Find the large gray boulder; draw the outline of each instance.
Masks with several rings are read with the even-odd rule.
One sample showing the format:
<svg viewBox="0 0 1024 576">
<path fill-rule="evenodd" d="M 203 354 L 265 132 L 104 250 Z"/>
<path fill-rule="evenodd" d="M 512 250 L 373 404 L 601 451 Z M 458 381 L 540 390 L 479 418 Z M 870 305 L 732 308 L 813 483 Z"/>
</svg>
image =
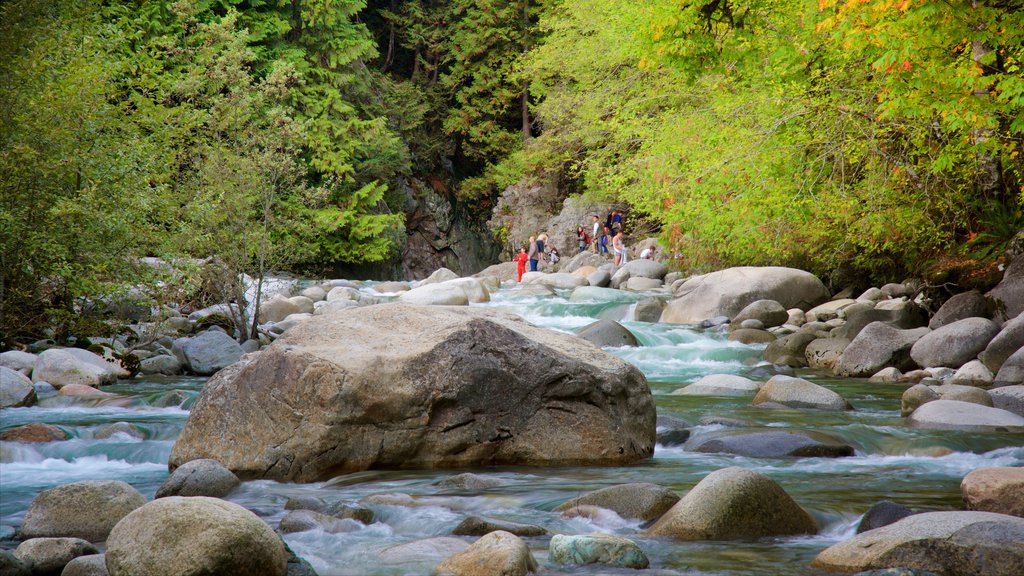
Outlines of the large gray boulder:
<svg viewBox="0 0 1024 576">
<path fill-rule="evenodd" d="M 978 356 L 999 332 L 999 326 L 994 322 L 985 318 L 968 318 L 947 324 L 923 336 L 912 347 L 910 353 L 912 359 L 922 368 L 939 366 L 957 368 Z"/>
<path fill-rule="evenodd" d="M 665 307 L 665 302 L 662 298 L 648 297 L 637 302 L 634 311 L 634 317 L 636 321 L 655 323 L 659 321 L 661 315 Z"/>
<path fill-rule="evenodd" d="M 1009 411 L 1019 415 L 1024 416 L 1024 385 L 1012 385 L 992 389 L 989 392 L 993 407 Z"/>
<path fill-rule="evenodd" d="M 993 387 L 1000 387 L 1024 384 L 1024 348 L 1022 348 L 1014 353 L 1003 363 L 995 377 L 993 383 Z"/>
<path fill-rule="evenodd" d="M 110 576 L 106 567 L 105 554 L 88 554 L 90 555 L 79 556 L 70 561 L 64 568 L 59 576 Z"/>
<path fill-rule="evenodd" d="M 990 387 L 994 379 L 994 374 L 979 360 L 972 360 L 962 366 L 946 381 L 950 384 L 969 386 Z"/>
<path fill-rule="evenodd" d="M 655 408 L 645 378 L 635 367 L 574 336 L 531 326 L 518 317 L 482 308 L 422 307 L 393 303 L 354 309 L 343 315 L 318 316 L 292 329 L 268 347 L 211 379 L 202 391 L 170 456 L 171 468 L 199 458 L 214 458 L 243 478 L 257 477 L 308 482 L 332 477 L 341 472 L 378 468 L 466 467 L 487 464 L 536 465 L 625 464 L 651 456 L 655 434 Z"/>
<path fill-rule="evenodd" d="M 436 270 L 426 278 L 418 282 L 416 286 L 420 286 L 432 284 L 437 284 L 452 280 L 459 278 L 458 274 L 447 268 L 443 267 Z"/>
<path fill-rule="evenodd" d="M 178 467 L 160 487 L 156 493 L 155 498 L 159 498 L 171 496 L 205 496 L 219 498 L 225 496 L 232 490 L 240 484 L 240 480 L 229 470 L 215 460 L 209 459 L 198 459 L 186 463 Z"/>
<path fill-rule="evenodd" d="M 679 501 L 679 496 L 669 489 L 652 483 L 629 483 L 599 489 L 569 500 L 555 508 L 554 512 L 563 512 L 581 506 L 595 506 L 613 511 L 623 518 L 635 518 L 647 521 L 657 519 Z"/>
<path fill-rule="evenodd" d="M 566 289 L 571 290 L 583 286 L 589 286 L 589 281 L 585 278 L 566 273 L 549 273 L 551 274 L 536 273 L 537 275 L 528 280 L 524 275 L 524 282 L 533 283 L 549 287 L 555 289 Z"/>
<path fill-rule="evenodd" d="M 1024 254 L 1019 254 L 1011 260 L 1000 283 L 985 295 L 995 304 L 995 316 L 998 321 L 1005 321 L 1017 317 L 1024 311 Z"/>
<path fill-rule="evenodd" d="M 466 306 L 469 302 L 469 296 L 461 286 L 443 283 L 431 283 L 422 285 L 401 294 L 398 299 L 403 303 L 428 306 Z"/>
<path fill-rule="evenodd" d="M 0 354 L 0 367 L 4 367 L 27 374 L 31 373 L 34 367 L 38 357 L 34 354 L 17 350 L 10 350 Z"/>
<path fill-rule="evenodd" d="M 648 535 L 671 537 L 682 540 L 710 540 L 743 539 L 816 533 L 817 527 L 815 520 L 795 502 L 777 483 L 760 473 L 736 467 L 731 467 L 712 472 L 703 479 L 648 530 Z"/>
<path fill-rule="evenodd" d="M 695 452 L 712 453 L 726 453 L 759 458 L 814 457 L 840 457 L 853 456 L 855 452 L 854 448 L 840 439 L 824 433 L 811 431 L 789 430 L 747 431 L 724 430 L 707 434 L 699 438 L 690 449 Z"/>
<path fill-rule="evenodd" d="M 752 302 L 763 299 L 775 300 L 786 308 L 810 308 L 827 300 L 829 296 L 828 290 L 818 278 L 808 272 L 791 268 L 773 267 L 737 267 L 689 278 L 674 293 L 675 298 L 668 303 L 662 315 L 661 322 L 688 324 L 723 315 L 731 318 Z"/>
<path fill-rule="evenodd" d="M 793 334 L 789 334 L 770 342 L 766 348 L 764 354 L 765 360 L 774 364 L 788 365 L 794 367 L 801 367 L 806 365 L 806 349 L 809 344 L 818 338 L 815 335 L 807 332 L 798 332 Z"/>
<path fill-rule="evenodd" d="M 637 277 L 661 280 L 668 274 L 668 270 L 667 266 L 657 261 L 645 259 L 632 260 L 623 265 L 620 269 L 628 270 L 630 278 L 637 278 Z"/>
<path fill-rule="evenodd" d="M 905 330 L 927 327 L 927 315 L 923 308 L 909 301 L 882 301 L 888 305 L 884 308 L 867 305 L 855 304 L 845 309 L 846 323 L 835 330 L 835 336 L 854 340 L 864 328 L 875 322 L 887 323 L 890 327 Z"/>
<path fill-rule="evenodd" d="M 963 478 L 961 484 L 961 494 L 966 509 L 971 510 L 995 512 L 1024 518 L 1024 467 L 993 467 L 973 470 Z"/>
<path fill-rule="evenodd" d="M 764 327 L 769 328 L 779 326 L 785 323 L 789 319 L 789 314 L 786 309 L 779 303 L 773 300 L 765 299 L 754 301 L 742 309 L 736 316 L 732 318 L 731 323 L 735 325 L 740 325 L 744 320 L 753 319 L 760 320 Z"/>
<path fill-rule="evenodd" d="M 712 374 L 703 377 L 683 388 L 678 389 L 672 392 L 673 395 L 722 396 L 744 396 L 756 394 L 762 385 L 758 382 L 738 375 L 724 374 Z"/>
<path fill-rule="evenodd" d="M 96 554 L 97 550 L 93 545 L 83 539 L 66 537 L 48 537 L 27 539 L 18 546 L 14 553 L 15 557 L 31 569 L 31 574 L 44 576 L 58 574 L 74 559 L 81 556 Z"/>
<path fill-rule="evenodd" d="M 513 576 L 524 576 L 528 573 L 537 571 L 538 566 L 528 546 L 519 537 L 504 531 L 495 531 L 485 535 L 465 549 L 445 559 L 434 573 L 457 576 L 483 576 L 490 575 Z"/>
<path fill-rule="evenodd" d="M 851 409 L 850 404 L 838 394 L 826 388 L 803 379 L 781 375 L 776 375 L 763 385 L 752 401 L 752 405 L 770 404 L 783 406 L 788 408 L 797 409 L 846 410 Z"/>
<path fill-rule="evenodd" d="M 851 341 L 835 364 L 833 371 L 836 375 L 857 377 L 870 376 L 882 369 L 890 366 L 905 371 L 913 367 L 910 351 L 915 343 L 929 333 L 929 328 L 899 329 L 883 322 L 873 322 L 866 327 Z"/>
<path fill-rule="evenodd" d="M 868 531 L 827 548 L 813 560 L 812 567 L 832 572 L 850 573 L 882 568 L 899 567 L 930 571 L 949 576 L 985 576 L 1018 574 L 1024 563 L 1024 519 L 990 512 L 952 511 L 915 514 L 884 527 Z"/>
<path fill-rule="evenodd" d="M 929 322 L 928 327 L 935 330 L 947 324 L 967 318 L 976 317 L 989 317 L 989 308 L 984 296 L 977 290 L 972 290 L 951 297 L 942 305 Z"/>
<path fill-rule="evenodd" d="M 140 363 L 140 372 L 145 375 L 161 374 L 166 375 L 176 375 L 180 373 L 182 368 L 181 363 L 176 356 L 168 354 L 161 354 L 144 359 Z"/>
<path fill-rule="evenodd" d="M 204 574 L 230 574 L 234 576 L 286 576 L 288 556 L 284 543 L 276 533 L 256 515 L 236 504 L 209 497 L 169 497 L 155 500 L 134 511 L 117 524 L 107 540 L 106 565 L 111 576 L 180 576 Z"/>
<path fill-rule="evenodd" d="M 599 320 L 579 329 L 576 334 L 581 338 L 599 347 L 607 347 L 638 346 L 638 342 L 635 336 L 626 328 L 617 322 L 610 320 Z"/>
<path fill-rule="evenodd" d="M 181 347 L 184 363 L 191 372 L 200 375 L 208 375 L 213 374 L 239 361 L 243 353 L 242 347 L 234 338 L 219 330 L 209 330 L 186 340 Z"/>
<path fill-rule="evenodd" d="M 28 406 L 35 404 L 37 397 L 33 383 L 29 378 L 21 373 L 6 367 L 0 366 L 0 409 L 6 408 Z"/>
<path fill-rule="evenodd" d="M 1020 315 L 1005 323 L 999 332 L 988 344 L 978 357 L 993 373 L 998 372 L 1009 357 L 1019 350 L 1024 349 L 1024 315 Z"/>
<path fill-rule="evenodd" d="M 116 379 L 116 375 L 102 367 L 90 362 L 80 359 L 66 349 L 53 348 L 44 351 L 39 355 L 32 373 L 33 382 L 47 382 L 56 388 L 71 384 L 80 384 L 88 386 L 96 386 L 113 383 Z"/>
<path fill-rule="evenodd" d="M 833 371 L 851 341 L 845 338 L 820 338 L 814 340 L 807 345 L 804 351 L 804 357 L 807 363 L 810 368 Z"/>
<path fill-rule="evenodd" d="M 146 500 L 137 490 L 123 481 L 107 480 L 89 480 L 63 485 L 42 492 L 35 497 L 26 513 L 21 526 L 21 533 L 25 538 L 48 537 L 72 537 L 97 542 L 105 540 L 113 527 L 129 513 L 145 504 Z"/>
<path fill-rule="evenodd" d="M 939 399 L 920 405 L 908 418 L 908 424 L 920 428 L 960 430 L 994 430 L 1003 429 L 1015 432 L 1024 432 L 1024 417 L 1005 410 L 964 401 Z"/>
</svg>

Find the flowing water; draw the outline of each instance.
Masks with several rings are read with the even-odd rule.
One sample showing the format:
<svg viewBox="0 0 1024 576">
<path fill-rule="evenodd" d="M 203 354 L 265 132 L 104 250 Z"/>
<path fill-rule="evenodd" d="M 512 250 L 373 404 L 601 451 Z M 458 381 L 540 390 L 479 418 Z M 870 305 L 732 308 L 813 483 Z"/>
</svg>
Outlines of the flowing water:
<svg viewBox="0 0 1024 576">
<path fill-rule="evenodd" d="M 670 392 L 706 374 L 729 373 L 764 379 L 763 347 L 728 342 L 724 333 L 700 331 L 691 327 L 633 322 L 631 302 L 570 302 L 564 294 L 548 297 L 526 296 L 506 287 L 485 306 L 511 311 L 540 326 L 569 332 L 602 317 L 623 321 L 642 345 L 607 350 L 639 367 L 648 377 L 660 416 L 676 417 L 690 424 L 694 440 L 723 426 L 699 424 L 704 417 L 724 417 L 743 422 L 750 429 L 814 429 L 840 436 L 856 448 L 855 456 L 844 458 L 767 459 L 689 452 L 682 446 L 657 446 L 653 459 L 630 467 L 544 468 L 484 468 L 471 471 L 503 479 L 503 486 L 471 492 L 440 488 L 435 483 L 459 471 L 368 471 L 314 484 L 292 484 L 263 481 L 246 482 L 227 498 L 256 512 L 274 527 L 284 515 L 283 504 L 292 496 L 318 496 L 329 502 L 354 501 L 372 493 L 401 492 L 418 497 L 415 507 L 373 506 L 377 521 L 348 533 L 330 534 L 319 530 L 285 535 L 290 546 L 322 575 L 428 574 L 439 559 L 424 553 L 381 553 L 385 549 L 424 538 L 446 535 L 468 515 L 483 515 L 542 525 L 554 533 L 612 532 L 637 541 L 651 559 L 651 574 L 815 574 L 808 564 L 823 548 L 853 535 L 860 515 L 876 501 L 889 499 L 919 510 L 959 509 L 959 481 L 976 467 L 1024 465 L 1024 437 L 1012 434 L 907 429 L 898 412 L 903 386 L 870 384 L 861 379 L 837 379 L 805 370 L 797 374 L 839 392 L 856 407 L 852 412 L 766 410 L 749 407 L 750 398 L 672 396 Z M 73 435 L 71 440 L 46 444 L 0 443 L 0 525 L 17 526 L 34 496 L 43 489 L 84 479 L 123 479 L 151 499 L 167 475 L 166 463 L 174 441 L 188 417 L 188 408 L 203 385 L 203 378 L 145 378 L 106 388 L 120 397 L 87 400 L 45 395 L 37 406 L 0 411 L 0 430 L 38 421 L 56 425 Z M 818 520 L 820 531 L 816 536 L 745 541 L 683 543 L 643 537 L 641 523 L 615 516 L 566 519 L 550 511 L 565 500 L 594 489 L 629 482 L 653 482 L 684 493 L 712 470 L 738 465 L 769 475 Z M 526 539 L 545 572 L 579 574 L 633 574 L 638 572 L 594 566 L 567 568 L 547 563 L 548 537 Z M 144 440 L 120 433 L 105 439 L 93 438 L 98 429 L 114 422 L 133 422 L 145 435 Z"/>
</svg>

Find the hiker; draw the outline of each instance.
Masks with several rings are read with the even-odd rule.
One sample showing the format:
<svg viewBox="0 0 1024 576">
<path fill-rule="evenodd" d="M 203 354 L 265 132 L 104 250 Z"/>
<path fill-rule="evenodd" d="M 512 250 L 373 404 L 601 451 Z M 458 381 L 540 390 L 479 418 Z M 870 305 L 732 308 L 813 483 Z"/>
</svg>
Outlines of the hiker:
<svg viewBox="0 0 1024 576">
<path fill-rule="evenodd" d="M 600 240 L 599 250 L 599 254 L 609 254 L 608 246 L 611 236 L 610 230 L 609 226 L 604 226 Z"/>
<path fill-rule="evenodd" d="M 538 260 L 543 260 L 545 257 L 545 246 L 548 240 L 548 237 L 546 233 L 541 233 L 537 238 Z"/>
<path fill-rule="evenodd" d="M 519 252 L 514 260 L 517 264 L 518 282 L 522 283 L 522 277 L 525 271 L 526 265 L 528 258 L 525 247 L 520 247 Z"/>
<path fill-rule="evenodd" d="M 592 221 L 591 246 L 591 251 L 596 254 L 600 253 L 599 252 L 599 244 L 598 240 L 601 227 L 598 215 L 593 215 L 592 217 L 593 223 Z"/>
<path fill-rule="evenodd" d="M 645 248 L 641 251 L 640 258 L 643 259 L 655 260 L 656 246 L 650 246 Z"/>
<path fill-rule="evenodd" d="M 621 228 L 618 228 L 616 233 L 612 240 L 612 247 L 614 255 L 614 262 L 616 266 L 624 264 L 628 261 L 627 250 L 624 244 L 624 235 Z"/>
<path fill-rule="evenodd" d="M 555 246 L 551 246 L 549 254 L 551 264 L 557 263 L 560 259 L 559 252 Z"/>
<path fill-rule="evenodd" d="M 577 234 L 579 249 L 579 253 L 584 252 L 590 243 L 590 239 L 582 226 L 578 226 L 577 230 Z"/>
<path fill-rule="evenodd" d="M 537 271 L 538 257 L 538 244 L 535 237 L 531 236 L 529 239 L 528 258 L 530 265 L 530 271 L 534 272 Z"/>
</svg>

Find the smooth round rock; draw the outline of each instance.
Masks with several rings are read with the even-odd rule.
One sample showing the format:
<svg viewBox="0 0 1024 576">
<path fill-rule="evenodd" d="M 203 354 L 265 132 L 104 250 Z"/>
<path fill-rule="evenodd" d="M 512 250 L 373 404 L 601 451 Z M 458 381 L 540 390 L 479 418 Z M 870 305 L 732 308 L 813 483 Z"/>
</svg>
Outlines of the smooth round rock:
<svg viewBox="0 0 1024 576">
<path fill-rule="evenodd" d="M 1024 417 L 1004 410 L 967 402 L 940 399 L 925 404 L 915 410 L 908 418 L 908 424 L 920 428 L 961 430 L 1001 430 L 1017 432 L 1024 432 Z"/>
<path fill-rule="evenodd" d="M 610 320 L 599 320 L 585 326 L 577 331 L 577 336 L 594 344 L 599 347 L 617 347 L 630 346 L 635 347 L 639 344 L 635 336 L 626 328 L 617 322 Z"/>
<path fill-rule="evenodd" d="M 883 527 L 898 521 L 915 513 L 911 509 L 903 505 L 886 500 L 873 504 L 870 509 L 863 515 L 856 529 L 856 534 Z"/>
<path fill-rule="evenodd" d="M 635 569 L 643 569 L 649 567 L 649 559 L 636 543 L 625 538 L 608 534 L 599 533 L 584 535 L 554 535 L 549 545 L 549 558 L 553 563 L 563 565 L 583 565 L 596 564 Z"/>
<path fill-rule="evenodd" d="M 923 384 L 917 384 L 905 390 L 901 398 L 901 416 L 906 417 L 908 416 L 921 406 L 929 402 L 939 400 L 940 396 L 934 388 Z"/>
<path fill-rule="evenodd" d="M 171 496 L 205 496 L 217 498 L 225 496 L 241 483 L 239 478 L 229 470 L 215 460 L 209 459 L 200 459 L 187 462 L 175 469 L 157 491 L 155 497 L 160 498 Z"/>
<path fill-rule="evenodd" d="M 14 555 L 31 569 L 32 573 L 40 575 L 59 574 L 67 564 L 77 557 L 94 554 L 98 552 L 95 546 L 83 539 L 70 537 L 44 537 L 25 540 L 15 550 Z"/>
<path fill-rule="evenodd" d="M 44 423 L 32 423 L 7 430 L 0 433 L 0 440 L 16 442 L 31 443 L 38 443 L 67 440 L 71 437 L 65 431 L 55 426 Z"/>
<path fill-rule="evenodd" d="M 75 558 L 64 567 L 61 576 L 110 576 L 106 566 L 105 554 L 93 554 L 89 555 L 81 556 Z"/>
<path fill-rule="evenodd" d="M 42 492 L 35 497 L 26 513 L 21 526 L 21 533 L 25 538 L 48 537 L 72 537 L 94 542 L 106 540 L 113 527 L 131 512 L 145 504 L 146 500 L 136 489 L 123 481 L 107 480 L 87 480 L 59 486 Z"/>
<path fill-rule="evenodd" d="M 537 571 L 538 566 L 527 545 L 518 537 L 505 531 L 497 531 L 486 534 L 467 548 L 445 559 L 437 568 L 435 573 L 458 576 L 489 576 L 493 575 L 510 576 L 524 576 L 528 573 Z"/>
<path fill-rule="evenodd" d="M 982 352 L 991 341 L 999 332 L 999 326 L 994 322 L 986 318 L 965 318 L 945 325 L 925 335 L 913 345 L 910 351 L 911 358 L 921 367 L 940 366 L 959 368 Z"/>
<path fill-rule="evenodd" d="M 469 536 L 482 536 L 492 532 L 503 531 L 521 537 L 532 537 L 546 535 L 548 530 L 540 526 L 486 517 L 470 516 L 461 522 L 453 531 L 452 535 Z"/>
<path fill-rule="evenodd" d="M 464 473 L 444 478 L 436 483 L 439 487 L 459 489 L 460 490 L 483 490 L 504 485 L 506 483 L 499 478 L 480 475 L 472 473 Z"/>
<path fill-rule="evenodd" d="M 1024 417 L 1024 385 L 1014 385 L 995 388 L 989 391 L 989 395 L 992 400 L 993 407 L 1005 410 Z"/>
<path fill-rule="evenodd" d="M 672 392 L 673 395 L 722 396 L 744 396 L 756 394 L 762 385 L 758 382 L 741 376 L 729 374 L 711 374 L 703 377 L 683 388 L 678 389 Z"/>
<path fill-rule="evenodd" d="M 192 576 L 221 574 L 237 576 L 286 576 L 288 556 L 283 542 L 271 528 L 253 513 L 236 504 L 209 497 L 168 497 L 155 500 L 137 509 L 117 524 L 107 541 L 107 566 L 111 576 Z"/>
<path fill-rule="evenodd" d="M 554 512 L 562 512 L 583 505 L 597 506 L 615 512 L 623 518 L 636 518 L 648 521 L 658 518 L 679 501 L 679 496 L 670 489 L 651 483 L 629 483 L 599 489 L 572 499 L 555 508 Z"/>
<path fill-rule="evenodd" d="M 975 470 L 965 476 L 961 483 L 961 492 L 965 507 L 969 510 L 996 512 L 1020 517 L 1024 517 L 1024 468 L 1018 467 L 994 467 Z"/>
<path fill-rule="evenodd" d="M 0 365 L 0 409 L 16 407 L 30 406 L 36 403 L 37 395 L 31 379 L 17 371 Z"/>
<path fill-rule="evenodd" d="M 749 319 L 759 320 L 765 328 L 769 328 L 782 325 L 789 319 L 789 314 L 783 306 L 775 300 L 761 299 L 750 303 L 741 310 L 737 315 L 732 318 L 731 323 L 736 324 L 740 324 Z"/>
<path fill-rule="evenodd" d="M 855 452 L 854 448 L 840 439 L 824 433 L 811 431 L 784 430 L 751 432 L 726 430 L 711 433 L 701 437 L 696 445 L 691 449 L 696 452 L 709 453 L 726 453 L 759 458 L 812 457 L 827 457 L 831 458 L 853 456 Z"/>
<path fill-rule="evenodd" d="M 764 384 L 751 403 L 756 406 L 761 404 L 772 403 L 782 405 L 788 408 L 795 409 L 846 410 L 852 409 L 848 402 L 838 394 L 826 388 L 803 379 L 788 376 L 776 375 Z"/>
<path fill-rule="evenodd" d="M 285 534 L 318 529 L 332 534 L 356 531 L 363 524 L 353 519 L 341 519 L 325 514 L 310 510 L 292 510 L 282 518 L 279 524 L 279 530 Z"/>
</svg>

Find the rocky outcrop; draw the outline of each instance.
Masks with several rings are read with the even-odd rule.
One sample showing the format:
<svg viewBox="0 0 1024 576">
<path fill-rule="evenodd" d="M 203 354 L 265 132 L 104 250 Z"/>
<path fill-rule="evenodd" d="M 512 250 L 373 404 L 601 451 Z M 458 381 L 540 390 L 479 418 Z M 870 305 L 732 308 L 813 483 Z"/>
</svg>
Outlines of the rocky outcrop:
<svg viewBox="0 0 1024 576">
<path fill-rule="evenodd" d="M 95 542 L 103 541 L 118 522 L 132 511 L 145 504 L 146 500 L 136 489 L 122 481 L 104 480 L 93 480 L 71 483 L 41 492 L 32 502 L 22 522 L 21 533 L 25 538 L 48 537 L 73 537 Z"/>
<path fill-rule="evenodd" d="M 307 482 L 330 477 L 340 472 L 379 467 L 423 468 L 505 464 L 532 465 L 629 463 L 651 456 L 654 444 L 655 410 L 645 378 L 636 368 L 576 337 L 534 327 L 514 316 L 478 308 L 421 307 L 387 303 L 314 318 L 293 329 L 265 349 L 210 379 L 200 395 L 169 459 L 172 468 L 198 458 L 214 458 L 243 478 L 260 477 Z"/>
<path fill-rule="evenodd" d="M 236 576 L 286 576 L 288 556 L 283 542 L 272 529 L 253 513 L 236 504 L 213 498 L 201 497 L 169 497 L 155 500 L 135 510 L 116 525 L 107 540 L 106 563 L 111 576 L 177 576 L 189 574 L 230 574 Z"/>
<path fill-rule="evenodd" d="M 999 327 L 993 321 L 983 318 L 967 318 L 946 325 L 925 335 L 913 345 L 910 352 L 911 358 L 922 368 L 940 366 L 958 368 L 977 356 L 999 332 Z"/>
<path fill-rule="evenodd" d="M 661 322 L 688 324 L 719 316 L 733 317 L 749 304 L 757 300 L 768 299 L 778 302 L 785 308 L 809 308 L 826 300 L 829 294 L 823 283 L 811 273 L 795 269 L 776 267 L 738 267 L 689 278 L 675 290 L 674 299 L 669 302 L 661 317 Z"/>
<path fill-rule="evenodd" d="M 661 486 L 649 483 L 630 483 L 600 489 L 572 499 L 556 507 L 553 511 L 562 512 L 581 506 L 595 506 L 613 511 L 623 518 L 635 518 L 647 521 L 657 519 L 679 501 L 679 496 L 669 489 Z"/>
<path fill-rule="evenodd" d="M 866 532 L 832 546 L 820 553 L 812 563 L 812 567 L 832 572 L 850 573 L 897 566 L 930 571 L 949 576 L 988 576 L 998 574 L 1016 574 L 1024 563 L 1024 520 L 1012 516 L 987 512 L 930 512 L 910 516 L 887 526 Z"/>
<path fill-rule="evenodd" d="M 961 493 L 966 509 L 978 511 L 996 512 L 1020 517 L 1024 517 L 1024 468 L 1016 467 L 995 467 L 975 470 L 965 476 L 961 483 Z"/>
<path fill-rule="evenodd" d="M 652 536 L 664 536 L 684 540 L 709 540 L 744 539 L 814 533 L 818 529 L 815 520 L 805 511 L 774 481 L 759 473 L 736 467 L 730 467 L 713 472 L 704 478 L 647 531 Z"/>
</svg>

